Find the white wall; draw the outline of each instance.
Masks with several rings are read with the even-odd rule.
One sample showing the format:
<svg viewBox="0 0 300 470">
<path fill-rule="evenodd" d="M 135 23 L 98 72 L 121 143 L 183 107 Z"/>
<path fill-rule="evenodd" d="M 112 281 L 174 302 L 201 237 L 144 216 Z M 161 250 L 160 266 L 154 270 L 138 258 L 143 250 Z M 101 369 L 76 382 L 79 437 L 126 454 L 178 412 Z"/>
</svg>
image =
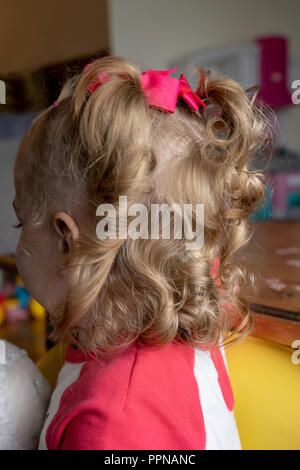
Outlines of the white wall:
<svg viewBox="0 0 300 470">
<path fill-rule="evenodd" d="M 166 69 L 169 62 L 186 53 L 193 51 L 212 47 L 238 43 L 251 40 L 258 36 L 269 34 L 280 34 L 287 35 L 290 40 L 290 56 L 293 63 L 297 64 L 296 69 L 299 76 L 290 79 L 300 79 L 300 0 L 109 0 L 108 4 L 109 12 L 109 26 L 111 51 L 135 62 L 143 68 Z M 281 140 L 292 149 L 300 151 L 299 125 L 300 121 L 300 105 L 283 110 Z"/>
<path fill-rule="evenodd" d="M 145 63 L 147 67 L 157 68 L 166 67 L 167 61 L 191 50 L 249 40 L 259 35 L 279 33 L 289 35 L 291 39 L 291 54 L 297 54 L 300 50 L 300 30 L 299 26 L 300 12 L 300 0 L 108 0 L 109 16 L 110 44 L 113 52 L 141 63 Z"/>
</svg>

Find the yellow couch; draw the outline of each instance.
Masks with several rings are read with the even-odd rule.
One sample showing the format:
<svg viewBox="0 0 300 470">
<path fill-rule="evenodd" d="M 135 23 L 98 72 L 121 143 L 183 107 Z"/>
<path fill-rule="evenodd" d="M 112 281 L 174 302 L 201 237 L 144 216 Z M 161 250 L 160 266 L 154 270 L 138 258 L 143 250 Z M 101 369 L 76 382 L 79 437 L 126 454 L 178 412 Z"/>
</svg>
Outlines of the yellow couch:
<svg viewBox="0 0 300 470">
<path fill-rule="evenodd" d="M 230 377 L 235 399 L 235 416 L 243 449 L 280 450 L 295 449 L 300 450 L 300 364 L 296 365 L 292 362 L 293 349 L 250 336 L 226 348 L 226 355 Z M 37 364 L 54 389 L 58 373 L 64 362 L 66 345 L 57 345 L 45 354 L 45 356 Z"/>
<path fill-rule="evenodd" d="M 229 373 L 235 398 L 235 416 L 243 449 L 277 450 L 300 449 L 300 364 L 296 365 L 292 362 L 292 354 L 294 350 L 262 339 L 250 336 L 234 344 L 226 350 Z"/>
</svg>

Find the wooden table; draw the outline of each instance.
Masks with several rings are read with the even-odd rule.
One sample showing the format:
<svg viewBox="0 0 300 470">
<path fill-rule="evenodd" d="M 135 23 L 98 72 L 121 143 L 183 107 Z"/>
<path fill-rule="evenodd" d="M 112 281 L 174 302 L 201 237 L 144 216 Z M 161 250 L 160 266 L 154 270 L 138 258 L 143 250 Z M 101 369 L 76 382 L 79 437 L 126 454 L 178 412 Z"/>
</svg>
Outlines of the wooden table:
<svg viewBox="0 0 300 470">
<path fill-rule="evenodd" d="M 255 271 L 259 277 L 258 291 L 253 300 L 252 310 L 254 314 L 255 326 L 254 335 L 275 341 L 281 344 L 289 346 L 296 340 L 300 340 L 300 222 L 263 221 L 257 224 L 254 237 L 244 252 L 249 267 Z"/>
</svg>

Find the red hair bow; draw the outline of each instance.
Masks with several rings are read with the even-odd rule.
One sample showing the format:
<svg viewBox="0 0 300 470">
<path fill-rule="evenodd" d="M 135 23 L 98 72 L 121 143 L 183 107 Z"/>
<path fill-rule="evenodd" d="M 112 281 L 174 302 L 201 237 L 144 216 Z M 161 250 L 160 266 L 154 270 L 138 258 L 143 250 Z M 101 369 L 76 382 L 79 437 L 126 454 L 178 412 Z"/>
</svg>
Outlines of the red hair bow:
<svg viewBox="0 0 300 470">
<path fill-rule="evenodd" d="M 195 110 L 198 110 L 200 106 L 207 107 L 196 93 L 191 88 L 184 74 L 182 73 L 180 79 L 177 79 L 168 75 L 178 69 L 178 67 L 169 70 L 163 71 L 152 70 L 150 69 L 140 75 L 142 89 L 147 99 L 148 104 L 170 113 L 174 113 L 178 98 L 179 97 L 183 98 L 190 107 Z M 110 78 L 109 74 L 104 73 L 98 75 L 97 79 L 88 89 L 90 93 L 93 93 L 100 85 L 104 83 Z M 87 64 L 84 69 L 88 68 L 92 64 Z"/>
<path fill-rule="evenodd" d="M 198 110 L 200 106 L 207 107 L 197 94 L 191 89 L 183 73 L 179 80 L 173 77 L 167 76 L 178 68 L 178 67 L 165 71 L 149 70 L 141 74 L 141 81 L 143 90 L 148 100 L 148 104 L 159 108 L 170 113 L 174 113 L 178 98 L 179 97 L 183 98 L 193 110 Z"/>
</svg>

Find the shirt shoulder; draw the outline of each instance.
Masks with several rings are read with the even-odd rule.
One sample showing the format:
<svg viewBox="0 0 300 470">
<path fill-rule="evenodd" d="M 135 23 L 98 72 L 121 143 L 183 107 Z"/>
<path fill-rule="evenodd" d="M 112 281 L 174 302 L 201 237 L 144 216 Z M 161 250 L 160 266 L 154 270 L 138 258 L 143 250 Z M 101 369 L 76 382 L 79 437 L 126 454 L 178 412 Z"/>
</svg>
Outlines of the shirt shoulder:
<svg viewBox="0 0 300 470">
<path fill-rule="evenodd" d="M 97 358 L 92 358 L 86 361 L 77 382 L 70 387 L 69 393 L 73 400 L 77 397 L 77 401 L 85 404 L 100 406 L 104 409 L 108 406 L 111 414 L 119 413 L 128 409 L 134 404 L 142 403 L 145 405 L 150 402 L 155 402 L 157 406 L 163 403 L 175 404 L 181 400 L 184 395 L 188 401 L 196 390 L 197 383 L 194 374 L 195 353 L 193 348 L 188 345 L 174 342 L 166 346 L 154 346 L 133 344 L 129 347 L 118 357 L 106 364 Z"/>
<path fill-rule="evenodd" d="M 205 441 L 205 433 L 203 417 L 199 399 L 199 392 L 194 373 L 194 349 L 187 345 L 174 342 L 166 346 L 145 346 L 134 343 L 118 357 L 104 365 L 96 357 L 86 361 L 76 382 L 69 386 L 61 398 L 60 409 L 50 426 L 47 435 L 48 440 L 51 441 L 51 428 L 56 430 L 56 445 L 60 448 L 135 449 L 176 449 L 201 448 Z M 58 432 L 60 418 L 61 422 L 60 432 Z"/>
</svg>

